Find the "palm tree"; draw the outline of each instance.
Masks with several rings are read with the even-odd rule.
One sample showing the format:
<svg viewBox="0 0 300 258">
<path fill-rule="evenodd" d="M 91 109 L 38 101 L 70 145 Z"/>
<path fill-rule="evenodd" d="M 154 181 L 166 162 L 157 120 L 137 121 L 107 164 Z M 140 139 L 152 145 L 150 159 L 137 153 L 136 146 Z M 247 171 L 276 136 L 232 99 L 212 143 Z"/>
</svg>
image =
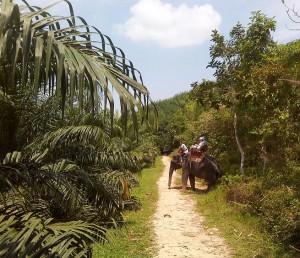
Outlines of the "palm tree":
<svg viewBox="0 0 300 258">
<path fill-rule="evenodd" d="M 24 6 L 15 4 L 10 0 L 1 0 L 0 33 L 0 144 L 1 150 L 0 157 L 4 155 L 4 151 L 10 150 L 0 164 L 0 257 L 16 257 L 20 256 L 41 257 L 55 256 L 64 257 L 90 257 L 89 241 L 105 241 L 105 228 L 122 220 L 121 212 L 127 203 L 131 204 L 137 200 L 131 198 L 129 184 L 136 183 L 129 171 L 138 170 L 139 159 L 126 142 L 130 142 L 126 136 L 127 121 L 130 120 L 129 132 L 138 131 L 138 121 L 142 121 L 148 114 L 149 92 L 143 84 L 141 75 L 126 58 L 122 50 L 114 46 L 110 38 L 102 33 L 96 28 L 88 25 L 83 18 L 75 16 L 70 1 L 64 0 L 45 8 L 33 7 L 23 0 Z M 54 16 L 47 12 L 53 5 L 66 1 L 70 14 L 66 17 Z M 114 116 L 114 103 L 113 88 L 118 93 L 121 107 L 121 118 L 116 120 Z M 122 122 L 119 127 L 117 120 Z M 61 120 L 58 116 L 66 118 Z M 16 146 L 18 151 L 13 151 Z"/>
<path fill-rule="evenodd" d="M 132 62 L 126 59 L 122 50 L 114 45 L 109 37 L 101 33 L 97 28 L 88 25 L 83 18 L 75 16 L 70 2 L 66 0 L 59 1 L 45 8 L 33 7 L 23 0 L 25 6 L 20 6 L 9 0 L 1 0 L 0 43 L 0 69 L 1 79 L 0 88 L 4 93 L 9 95 L 29 89 L 33 90 L 35 95 L 54 96 L 58 99 L 63 112 L 67 101 L 71 110 L 74 105 L 78 107 L 81 112 L 96 112 L 110 108 L 111 120 L 114 113 L 114 98 L 111 89 L 115 89 L 119 96 L 122 115 L 129 111 L 135 114 L 137 109 L 141 111 L 142 115 L 147 114 L 146 109 L 150 100 L 147 88 L 143 85 L 140 72 L 134 68 Z M 67 2 L 70 14 L 65 17 L 51 15 L 47 11 L 53 6 L 62 2 Z"/>
</svg>

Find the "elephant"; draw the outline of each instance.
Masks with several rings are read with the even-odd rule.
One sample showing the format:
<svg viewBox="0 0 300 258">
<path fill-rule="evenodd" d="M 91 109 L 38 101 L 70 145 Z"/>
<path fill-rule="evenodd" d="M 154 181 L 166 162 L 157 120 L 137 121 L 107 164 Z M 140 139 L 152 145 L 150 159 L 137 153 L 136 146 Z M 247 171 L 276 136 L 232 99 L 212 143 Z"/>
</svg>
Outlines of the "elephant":
<svg viewBox="0 0 300 258">
<path fill-rule="evenodd" d="M 189 178 L 190 181 L 191 189 L 195 191 L 195 176 L 206 180 L 208 184 L 208 190 L 212 190 L 215 186 L 218 178 L 219 170 L 217 163 L 215 158 L 207 154 L 202 155 L 200 160 L 194 160 L 190 158 L 190 154 L 189 153 L 183 161 L 182 166 L 182 189 L 186 191 L 187 182 Z"/>
</svg>

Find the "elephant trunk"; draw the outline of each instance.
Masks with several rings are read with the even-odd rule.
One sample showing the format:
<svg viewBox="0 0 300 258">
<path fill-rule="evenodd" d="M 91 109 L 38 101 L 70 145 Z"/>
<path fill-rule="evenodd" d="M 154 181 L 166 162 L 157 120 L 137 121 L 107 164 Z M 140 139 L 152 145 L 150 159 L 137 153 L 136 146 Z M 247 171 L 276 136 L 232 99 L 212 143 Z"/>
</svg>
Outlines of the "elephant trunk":
<svg viewBox="0 0 300 258">
<path fill-rule="evenodd" d="M 168 186 L 169 190 L 171 186 L 172 177 L 174 169 L 175 170 L 172 164 L 173 163 L 171 163 L 169 171 L 169 175 Z"/>
</svg>

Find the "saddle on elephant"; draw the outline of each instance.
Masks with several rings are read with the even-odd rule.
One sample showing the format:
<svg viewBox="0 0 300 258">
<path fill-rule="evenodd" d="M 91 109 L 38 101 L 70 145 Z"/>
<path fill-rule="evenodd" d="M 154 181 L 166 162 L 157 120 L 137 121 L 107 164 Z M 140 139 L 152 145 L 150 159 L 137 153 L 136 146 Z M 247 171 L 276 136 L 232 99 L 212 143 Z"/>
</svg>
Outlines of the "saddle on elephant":
<svg viewBox="0 0 300 258">
<path fill-rule="evenodd" d="M 205 155 L 205 153 L 199 149 L 195 147 L 196 148 L 191 148 L 190 151 L 190 161 L 197 162 L 201 162 L 203 159 Z"/>
</svg>

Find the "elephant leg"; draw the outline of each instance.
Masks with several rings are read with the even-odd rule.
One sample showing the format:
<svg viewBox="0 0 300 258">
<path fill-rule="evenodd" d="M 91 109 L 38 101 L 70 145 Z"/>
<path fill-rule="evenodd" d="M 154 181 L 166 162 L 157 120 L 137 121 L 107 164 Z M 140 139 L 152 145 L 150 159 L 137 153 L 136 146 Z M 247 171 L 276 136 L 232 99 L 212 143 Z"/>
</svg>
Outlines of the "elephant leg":
<svg viewBox="0 0 300 258">
<path fill-rule="evenodd" d="M 213 190 L 215 187 L 217 179 L 217 174 L 214 174 L 216 175 L 210 177 L 208 181 L 207 179 L 208 183 L 208 187 L 207 190 Z"/>
<path fill-rule="evenodd" d="M 195 176 L 191 174 L 189 174 L 189 177 L 188 175 L 191 187 L 192 190 L 195 191 Z"/>
<path fill-rule="evenodd" d="M 174 169 L 175 170 L 172 166 L 171 164 L 169 171 L 169 175 L 168 186 L 169 190 L 171 186 L 172 177 Z"/>
<path fill-rule="evenodd" d="M 182 190 L 186 190 L 188 178 L 189 177 L 189 173 L 188 172 L 183 170 L 182 173 Z"/>
</svg>

